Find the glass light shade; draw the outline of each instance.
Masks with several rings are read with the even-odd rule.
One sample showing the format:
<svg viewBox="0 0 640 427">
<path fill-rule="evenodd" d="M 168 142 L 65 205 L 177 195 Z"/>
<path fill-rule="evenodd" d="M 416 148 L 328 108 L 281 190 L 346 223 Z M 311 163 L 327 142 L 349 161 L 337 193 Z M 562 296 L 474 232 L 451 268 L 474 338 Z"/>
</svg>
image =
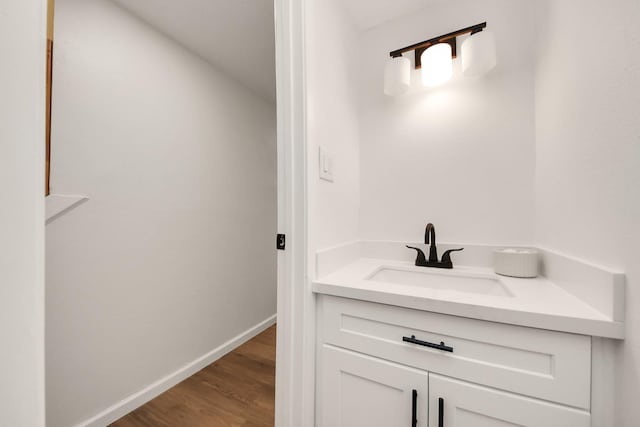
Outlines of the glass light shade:
<svg viewBox="0 0 640 427">
<path fill-rule="evenodd" d="M 497 65 L 495 41 L 493 34 L 490 31 L 484 30 L 471 36 L 464 41 L 461 48 L 462 64 L 462 71 L 465 76 L 479 76 L 489 71 Z"/>
<path fill-rule="evenodd" d="M 395 96 L 403 94 L 409 89 L 410 83 L 410 59 L 399 56 L 388 60 L 385 66 L 384 85 L 384 92 L 386 95 Z"/>
<path fill-rule="evenodd" d="M 423 52 L 421 56 L 422 74 L 422 83 L 426 86 L 436 86 L 444 83 L 450 79 L 453 73 L 452 50 L 451 45 L 447 43 L 439 43 L 430 47 Z"/>
</svg>

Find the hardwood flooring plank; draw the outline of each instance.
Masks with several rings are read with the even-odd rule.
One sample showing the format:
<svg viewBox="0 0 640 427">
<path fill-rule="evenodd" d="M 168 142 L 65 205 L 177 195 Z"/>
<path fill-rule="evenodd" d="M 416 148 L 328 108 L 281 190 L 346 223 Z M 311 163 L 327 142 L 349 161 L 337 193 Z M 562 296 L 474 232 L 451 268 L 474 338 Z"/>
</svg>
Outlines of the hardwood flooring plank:
<svg viewBox="0 0 640 427">
<path fill-rule="evenodd" d="M 275 325 L 225 356 L 109 426 L 112 427 L 272 427 L 274 423 L 275 397 L 275 375 L 276 329 Z"/>
</svg>

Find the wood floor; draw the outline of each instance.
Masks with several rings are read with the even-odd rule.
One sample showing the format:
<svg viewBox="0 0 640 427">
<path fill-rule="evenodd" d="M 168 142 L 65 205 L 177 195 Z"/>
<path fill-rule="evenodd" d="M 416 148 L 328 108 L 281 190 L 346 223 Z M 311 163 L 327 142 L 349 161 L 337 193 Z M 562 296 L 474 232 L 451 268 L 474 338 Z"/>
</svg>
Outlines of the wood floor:
<svg viewBox="0 0 640 427">
<path fill-rule="evenodd" d="M 255 427 L 272 427 L 274 423 L 276 330 L 273 326 L 240 347 L 111 425 L 113 427 L 223 427 L 232 426 Z"/>
</svg>

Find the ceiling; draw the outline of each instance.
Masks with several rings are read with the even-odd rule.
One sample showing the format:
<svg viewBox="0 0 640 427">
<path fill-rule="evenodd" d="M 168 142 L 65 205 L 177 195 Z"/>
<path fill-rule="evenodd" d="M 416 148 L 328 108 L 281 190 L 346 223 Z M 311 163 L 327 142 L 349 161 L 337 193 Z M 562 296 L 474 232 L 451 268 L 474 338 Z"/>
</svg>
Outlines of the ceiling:
<svg viewBox="0 0 640 427">
<path fill-rule="evenodd" d="M 273 0 L 112 0 L 121 6 L 200 56 L 220 70 L 268 101 L 274 103 L 276 98 L 275 83 L 275 56 Z M 343 2 L 358 29 L 365 31 L 389 21 L 415 12 L 421 9 L 444 3 L 448 0 L 338 0 Z"/>
<path fill-rule="evenodd" d="M 217 68 L 270 102 L 275 103 L 275 53 L 273 0 L 112 0 L 205 59 Z"/>
<path fill-rule="evenodd" d="M 352 16 L 357 27 L 362 31 L 370 29 L 386 22 L 415 12 L 424 8 L 441 4 L 446 3 L 446 0 L 343 0 L 347 9 Z"/>
</svg>

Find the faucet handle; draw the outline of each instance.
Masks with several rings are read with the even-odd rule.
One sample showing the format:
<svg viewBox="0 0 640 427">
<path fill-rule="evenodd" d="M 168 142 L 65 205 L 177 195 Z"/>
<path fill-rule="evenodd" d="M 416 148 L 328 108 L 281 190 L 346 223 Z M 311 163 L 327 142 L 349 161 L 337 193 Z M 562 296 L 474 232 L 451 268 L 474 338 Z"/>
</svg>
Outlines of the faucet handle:
<svg viewBox="0 0 640 427">
<path fill-rule="evenodd" d="M 451 252 L 461 251 L 465 248 L 461 248 L 457 249 L 452 249 L 445 251 L 443 255 L 442 256 L 441 263 L 444 264 L 451 265 L 451 269 L 452 268 L 452 264 L 451 255 L 450 257 Z"/>
<path fill-rule="evenodd" d="M 406 245 L 407 248 L 412 249 L 417 251 L 417 256 L 415 261 L 415 265 L 418 266 L 426 266 L 427 264 L 425 253 L 419 248 Z"/>
</svg>

